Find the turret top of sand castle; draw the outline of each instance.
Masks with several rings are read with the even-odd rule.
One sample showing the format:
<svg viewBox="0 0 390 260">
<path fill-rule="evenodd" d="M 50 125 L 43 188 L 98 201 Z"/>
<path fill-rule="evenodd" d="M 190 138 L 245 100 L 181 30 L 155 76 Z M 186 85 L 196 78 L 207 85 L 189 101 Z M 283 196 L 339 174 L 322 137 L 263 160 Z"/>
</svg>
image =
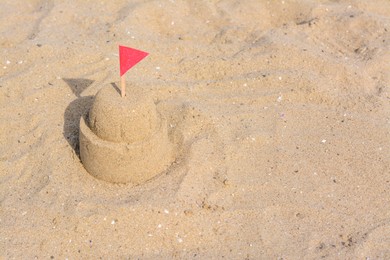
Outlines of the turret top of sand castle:
<svg viewBox="0 0 390 260">
<path fill-rule="evenodd" d="M 89 114 L 89 122 L 91 130 L 102 139 L 114 142 L 121 142 L 132 143 L 142 141 L 150 137 L 156 130 L 160 123 L 160 118 L 157 113 L 156 107 L 153 100 L 142 88 L 136 87 L 132 87 L 128 97 L 122 98 L 113 86 L 104 86 L 97 94 Z"/>
</svg>

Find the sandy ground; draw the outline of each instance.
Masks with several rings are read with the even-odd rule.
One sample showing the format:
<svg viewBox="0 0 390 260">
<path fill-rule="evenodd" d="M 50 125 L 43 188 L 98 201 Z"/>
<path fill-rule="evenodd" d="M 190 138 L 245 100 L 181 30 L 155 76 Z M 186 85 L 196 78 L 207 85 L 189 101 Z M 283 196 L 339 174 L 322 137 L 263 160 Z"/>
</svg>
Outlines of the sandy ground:
<svg viewBox="0 0 390 260">
<path fill-rule="evenodd" d="M 390 1 L 234 1 L 157 0 L 125 1 L 17 1 L 0 1 L 0 258 L 9 259 L 98 259 L 150 259 L 154 258 L 241 259 L 390 259 L 390 104 L 389 95 L 390 73 Z M 145 184 L 137 186 L 112 184 L 98 180 L 87 173 L 79 159 L 78 134 L 79 118 L 87 113 L 94 95 L 103 86 L 119 82 L 118 43 L 150 52 L 149 56 L 127 74 L 128 83 L 140 86 L 150 91 L 159 108 L 170 117 L 170 128 L 182 137 L 178 158 L 168 170 Z"/>
</svg>

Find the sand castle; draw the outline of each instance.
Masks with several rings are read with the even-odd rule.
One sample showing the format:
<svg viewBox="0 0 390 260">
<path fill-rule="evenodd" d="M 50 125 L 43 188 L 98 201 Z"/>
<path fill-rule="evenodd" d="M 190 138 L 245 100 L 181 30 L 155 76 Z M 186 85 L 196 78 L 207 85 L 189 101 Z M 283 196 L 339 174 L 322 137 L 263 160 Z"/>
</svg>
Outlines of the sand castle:
<svg viewBox="0 0 390 260">
<path fill-rule="evenodd" d="M 166 122 L 158 112 L 152 98 L 140 88 L 133 87 L 131 93 L 128 97 L 122 98 L 113 86 L 105 86 L 96 95 L 92 107 L 89 112 L 89 117 L 80 119 L 80 154 L 82 162 L 89 173 L 99 179 L 115 183 L 125 183 L 140 184 L 149 180 L 167 169 L 174 159 L 173 150 L 173 144 L 169 141 Z"/>
</svg>

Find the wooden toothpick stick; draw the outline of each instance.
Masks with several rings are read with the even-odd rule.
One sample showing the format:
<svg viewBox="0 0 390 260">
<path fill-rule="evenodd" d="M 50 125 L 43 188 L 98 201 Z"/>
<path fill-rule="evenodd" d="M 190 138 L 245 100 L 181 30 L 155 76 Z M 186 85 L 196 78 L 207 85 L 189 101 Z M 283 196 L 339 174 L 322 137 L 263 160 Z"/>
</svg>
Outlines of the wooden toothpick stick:
<svg viewBox="0 0 390 260">
<path fill-rule="evenodd" d="M 125 97 L 126 93 L 126 82 L 125 75 L 124 73 L 121 77 L 121 94 L 122 98 Z"/>
</svg>

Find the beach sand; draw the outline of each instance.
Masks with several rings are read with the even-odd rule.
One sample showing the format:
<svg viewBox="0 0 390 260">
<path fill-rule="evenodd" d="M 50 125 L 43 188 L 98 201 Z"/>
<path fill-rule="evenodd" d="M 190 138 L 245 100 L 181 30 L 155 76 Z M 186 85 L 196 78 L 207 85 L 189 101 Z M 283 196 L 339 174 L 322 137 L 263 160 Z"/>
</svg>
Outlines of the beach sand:
<svg viewBox="0 0 390 260">
<path fill-rule="evenodd" d="M 390 259 L 390 0 L 362 1 L 237 1 L 233 0 L 209 1 L 149 0 L 129 1 L 21 1 L 4 0 L 0 4 L 0 258 L 11 259 L 219 259 Z M 131 86 L 139 86 L 149 91 L 160 112 L 169 119 L 170 138 L 175 141 L 176 161 L 165 171 L 142 185 L 113 184 L 96 179 L 85 170 L 79 158 L 78 136 L 80 117 L 87 114 L 94 96 L 101 87 L 119 83 L 118 44 L 150 52 L 149 56 L 127 73 L 127 93 L 131 96 Z"/>
</svg>

